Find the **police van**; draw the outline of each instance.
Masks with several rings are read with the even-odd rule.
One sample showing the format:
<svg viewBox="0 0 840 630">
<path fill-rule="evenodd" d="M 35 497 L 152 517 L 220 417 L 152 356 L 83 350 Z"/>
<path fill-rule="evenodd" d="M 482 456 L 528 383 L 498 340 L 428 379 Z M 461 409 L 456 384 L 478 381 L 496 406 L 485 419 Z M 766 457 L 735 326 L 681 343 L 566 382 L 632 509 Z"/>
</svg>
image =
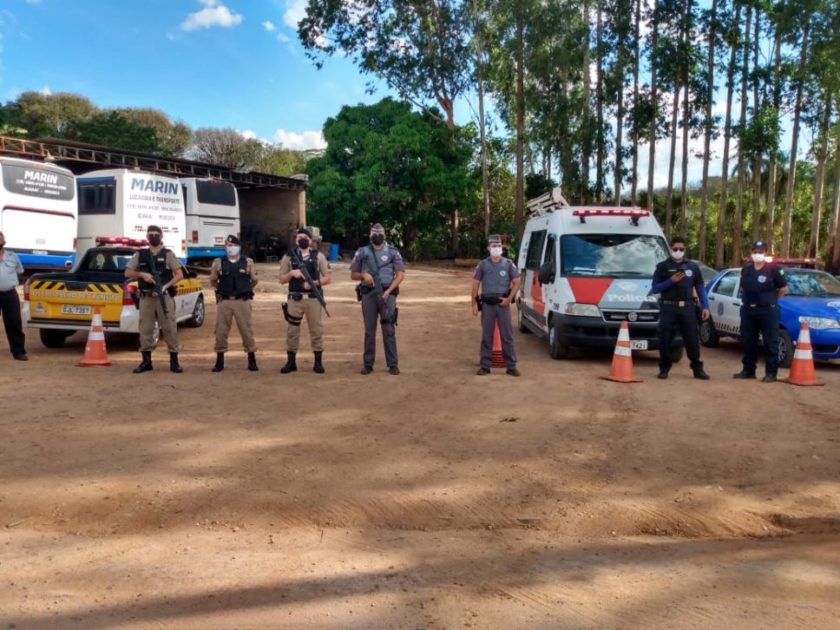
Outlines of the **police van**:
<svg viewBox="0 0 840 630">
<path fill-rule="evenodd" d="M 549 193 L 528 202 L 529 215 L 519 253 L 518 264 L 522 279 L 520 294 L 517 299 L 519 329 L 523 332 L 533 332 L 548 339 L 550 355 L 556 359 L 568 358 L 571 348 L 614 348 L 621 322 L 628 322 L 633 350 L 658 350 L 657 331 L 659 308 L 656 296 L 650 294 L 655 265 L 669 256 L 667 242 L 655 217 L 648 210 L 625 207 L 570 207 L 558 188 Z M 680 361 L 684 351 L 681 339 L 676 339 L 671 352 L 673 362 Z"/>
</svg>

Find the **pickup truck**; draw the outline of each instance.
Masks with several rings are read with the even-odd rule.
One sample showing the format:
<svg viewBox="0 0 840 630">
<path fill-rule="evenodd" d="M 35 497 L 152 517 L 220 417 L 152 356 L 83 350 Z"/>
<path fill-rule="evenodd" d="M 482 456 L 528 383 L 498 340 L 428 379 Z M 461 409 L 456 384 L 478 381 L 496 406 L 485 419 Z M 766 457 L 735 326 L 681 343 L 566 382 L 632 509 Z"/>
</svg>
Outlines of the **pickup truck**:
<svg viewBox="0 0 840 630">
<path fill-rule="evenodd" d="M 125 267 L 138 249 L 130 246 L 99 246 L 88 249 L 72 271 L 34 274 L 24 284 L 23 324 L 31 328 L 38 328 L 42 343 L 49 348 L 61 347 L 67 338 L 79 330 L 89 330 L 95 305 L 100 307 L 104 331 L 138 334 L 139 311 L 135 303 L 138 297 L 136 281 L 124 278 Z M 195 274 L 184 269 L 184 278 L 176 286 L 176 321 L 191 327 L 201 327 L 205 318 L 205 305 L 200 283 Z"/>
</svg>

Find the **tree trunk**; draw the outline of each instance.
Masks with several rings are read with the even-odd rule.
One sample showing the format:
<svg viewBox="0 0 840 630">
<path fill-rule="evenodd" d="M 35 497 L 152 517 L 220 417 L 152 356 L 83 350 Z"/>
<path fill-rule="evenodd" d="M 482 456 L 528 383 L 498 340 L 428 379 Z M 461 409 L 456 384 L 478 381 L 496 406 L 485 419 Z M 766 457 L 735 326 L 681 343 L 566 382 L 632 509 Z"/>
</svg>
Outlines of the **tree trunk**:
<svg viewBox="0 0 840 630">
<path fill-rule="evenodd" d="M 761 226 L 761 176 L 762 154 L 757 152 L 753 156 L 752 168 L 753 172 L 753 185 L 752 234 L 752 242 L 760 240 Z M 755 13 L 753 43 L 753 72 L 757 73 L 759 69 L 759 56 L 761 28 L 760 12 L 759 8 L 755 8 Z M 753 80 L 753 117 L 761 111 L 763 102 L 760 106 L 759 95 L 759 79 L 754 75 Z"/>
<path fill-rule="evenodd" d="M 634 121 L 633 125 L 632 154 L 631 183 L 631 190 L 630 201 L 632 206 L 636 206 L 637 202 L 638 172 L 638 152 L 639 136 L 635 121 L 636 116 L 638 116 L 639 96 L 640 36 L 641 4 L 641 0 L 635 0 L 634 15 L 634 50 L 633 73 L 633 113 Z"/>
<path fill-rule="evenodd" d="M 676 154 L 676 149 L 678 132 L 677 127 L 681 89 L 678 71 L 674 78 L 675 87 L 674 91 L 670 131 L 671 139 L 668 178 L 668 182 L 666 194 L 666 211 L 665 234 L 667 239 L 672 238 L 673 220 L 673 188 Z"/>
<path fill-rule="evenodd" d="M 735 206 L 735 214 L 733 218 L 733 249 L 731 257 L 731 267 L 740 266 L 742 261 L 743 217 L 743 201 L 746 179 L 746 156 L 743 150 L 743 135 L 739 138 L 738 157 L 738 176 Z M 746 12 L 746 23 L 744 33 L 744 45 L 742 58 L 741 79 L 741 96 L 739 129 L 743 132 L 746 126 L 747 107 L 749 99 L 747 80 L 749 69 L 749 48 L 752 8 L 748 6 Z"/>
<path fill-rule="evenodd" d="M 706 98 L 707 98 L 704 123 L 704 152 L 702 172 L 702 182 L 700 208 L 700 220 L 698 240 L 698 257 L 703 263 L 706 259 L 707 237 L 707 211 L 709 193 L 708 178 L 710 159 L 711 142 L 713 130 L 713 106 L 715 83 L 714 79 L 715 73 L 715 52 L 717 17 L 717 0 L 712 1 L 707 63 L 708 82 Z"/>
<path fill-rule="evenodd" d="M 596 171 L 595 194 L 597 203 L 603 202 L 604 162 L 606 151 L 604 128 L 604 82 L 603 15 L 601 1 L 596 4 L 596 63 L 597 69 L 596 92 Z"/>
<path fill-rule="evenodd" d="M 688 230 L 687 221 L 688 183 L 688 142 L 691 123 L 689 67 L 686 59 L 682 59 L 682 78 L 684 86 L 683 101 L 683 127 L 681 173 L 680 227 L 677 233 L 686 238 Z M 682 28 L 683 43 L 687 48 L 690 44 L 691 22 L 693 4 L 692 0 L 685 0 Z"/>
<path fill-rule="evenodd" d="M 591 104 L 590 75 L 590 35 L 589 26 L 590 22 L 589 9 L 589 0 L 583 0 L 583 15 L 585 35 L 583 62 L 583 98 L 582 127 L 584 131 L 581 155 L 581 199 L 584 206 L 589 200 L 589 181 L 591 154 L 591 117 L 590 108 Z"/>
<path fill-rule="evenodd" d="M 796 170 L 799 130 L 802 105 L 808 41 L 810 25 L 810 16 L 803 27 L 799 65 L 797 75 L 797 82 L 789 166 L 783 223 L 782 255 L 786 257 L 790 255 L 793 200 Z"/>
<path fill-rule="evenodd" d="M 775 228 L 774 224 L 775 220 L 776 187 L 777 171 L 776 155 L 778 147 L 771 147 L 769 154 L 768 177 L 768 187 L 766 201 L 767 210 L 765 240 L 770 251 L 774 251 Z M 781 103 L 781 28 L 777 26 L 774 42 L 773 109 L 777 117 Z"/>
<path fill-rule="evenodd" d="M 616 119 L 615 167 L 614 178 L 614 199 L 616 207 L 621 205 L 622 167 L 622 152 L 624 117 L 624 103 L 623 90 L 624 84 L 623 53 L 620 48 L 618 61 L 620 77 L 619 78 L 619 89 Z"/>
<path fill-rule="evenodd" d="M 519 234 L 524 228 L 524 144 L 525 136 L 524 67 L 524 16 L 521 8 L 517 11 L 516 26 L 517 35 L 516 68 L 516 179 L 515 202 L 515 223 Z"/>
<path fill-rule="evenodd" d="M 819 252 L 819 240 L 824 200 L 824 190 L 826 163 L 828 155 L 829 128 L 831 116 L 831 97 L 826 97 L 825 110 L 820 125 L 820 143 L 815 152 L 816 162 L 816 168 L 814 190 L 814 202 L 810 237 L 807 256 L 815 259 Z"/>
<path fill-rule="evenodd" d="M 835 138 L 835 164 L 834 185 L 832 203 L 832 210 L 829 225 L 829 234 L 828 253 L 826 257 L 826 270 L 835 274 L 840 273 L 840 125 L 837 125 L 837 134 Z"/>
<path fill-rule="evenodd" d="M 476 62 L 478 90 L 479 121 L 480 139 L 480 154 L 482 177 L 482 207 L 484 219 L 484 233 L 485 237 L 489 236 L 490 230 L 490 199 L 488 165 L 488 161 L 486 137 L 486 126 L 484 106 L 484 87 L 482 47 L 482 43 L 478 33 L 474 39 L 476 48 Z"/>
<path fill-rule="evenodd" d="M 652 116 L 649 133 L 649 156 L 647 190 L 647 209 L 652 213 L 654 210 L 654 182 L 656 133 L 658 117 L 658 88 L 657 65 L 654 58 L 658 45 L 658 9 L 657 0 L 653 0 L 653 14 L 652 19 L 653 23 L 651 53 L 651 88 Z"/>
</svg>

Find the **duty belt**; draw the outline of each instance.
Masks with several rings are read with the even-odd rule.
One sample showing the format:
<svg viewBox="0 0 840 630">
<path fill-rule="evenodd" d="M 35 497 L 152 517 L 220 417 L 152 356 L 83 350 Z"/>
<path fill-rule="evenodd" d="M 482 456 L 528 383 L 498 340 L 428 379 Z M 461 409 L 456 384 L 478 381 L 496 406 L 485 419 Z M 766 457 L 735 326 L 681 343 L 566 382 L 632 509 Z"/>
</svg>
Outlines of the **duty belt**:
<svg viewBox="0 0 840 630">
<path fill-rule="evenodd" d="M 777 303 L 766 304 L 762 304 L 752 303 L 745 305 L 751 308 L 768 308 L 775 307 Z"/>
<path fill-rule="evenodd" d="M 680 307 L 694 306 L 694 301 L 685 300 L 681 300 L 677 301 L 673 300 L 660 300 L 661 304 Z"/>
<path fill-rule="evenodd" d="M 288 295 L 289 299 L 291 299 L 295 301 L 299 301 L 305 298 L 314 299 L 318 298 L 314 295 L 307 293 L 294 292 L 290 292 Z"/>
<path fill-rule="evenodd" d="M 219 300 L 247 300 L 252 299 L 248 296 L 243 295 L 241 296 L 225 296 L 219 295 Z"/>
</svg>

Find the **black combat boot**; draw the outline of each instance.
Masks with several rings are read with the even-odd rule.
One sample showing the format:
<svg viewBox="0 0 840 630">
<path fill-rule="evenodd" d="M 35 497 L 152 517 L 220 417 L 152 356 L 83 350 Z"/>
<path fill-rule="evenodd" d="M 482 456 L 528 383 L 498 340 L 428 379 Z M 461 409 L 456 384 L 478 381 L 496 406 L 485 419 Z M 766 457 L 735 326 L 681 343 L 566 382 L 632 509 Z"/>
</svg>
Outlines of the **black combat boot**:
<svg viewBox="0 0 840 630">
<path fill-rule="evenodd" d="M 321 374 L 325 373 L 325 369 L 322 363 L 322 351 L 315 351 L 314 354 L 315 360 L 313 368 L 314 372 Z"/>
<path fill-rule="evenodd" d="M 224 368 L 224 352 L 216 352 L 216 362 L 214 366 L 211 371 L 214 372 L 221 372 Z"/>
<path fill-rule="evenodd" d="M 247 369 L 250 371 L 258 371 L 258 367 L 256 362 L 255 353 L 253 352 L 248 352 L 247 356 L 248 360 L 248 364 Z"/>
<path fill-rule="evenodd" d="M 176 373 L 181 373 L 184 371 L 179 364 L 178 357 L 178 352 L 170 352 L 170 371 Z"/>
<path fill-rule="evenodd" d="M 287 352 L 287 363 L 281 368 L 280 373 L 286 374 L 297 370 L 296 361 L 296 352 Z"/>
<path fill-rule="evenodd" d="M 142 359 L 141 363 L 132 371 L 135 373 L 140 373 L 153 370 L 153 366 L 151 356 L 152 355 L 151 351 L 141 351 Z"/>
</svg>

